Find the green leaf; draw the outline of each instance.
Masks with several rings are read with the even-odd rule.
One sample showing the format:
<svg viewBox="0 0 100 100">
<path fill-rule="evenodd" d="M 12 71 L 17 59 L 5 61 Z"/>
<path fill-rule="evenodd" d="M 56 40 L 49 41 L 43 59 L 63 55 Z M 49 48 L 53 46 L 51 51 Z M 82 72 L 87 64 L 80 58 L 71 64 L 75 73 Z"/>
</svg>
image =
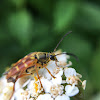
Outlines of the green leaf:
<svg viewBox="0 0 100 100">
<path fill-rule="evenodd" d="M 12 5 L 17 7 L 18 8 L 23 6 L 24 3 L 25 5 L 26 0 L 10 0 L 10 4 L 12 4 Z"/>
<path fill-rule="evenodd" d="M 85 3 L 81 6 L 80 10 L 81 8 L 81 14 L 83 15 L 79 15 L 78 22 L 81 27 L 87 29 L 89 31 L 100 31 L 100 7 L 98 6 L 93 5 L 95 4 Z M 94 34 L 99 34 L 99 32 L 90 32 L 91 35 L 91 33 Z"/>
<path fill-rule="evenodd" d="M 74 18 L 76 14 L 77 8 L 77 6 L 75 2 L 65 1 L 61 0 L 60 2 L 59 0 L 55 6 L 53 17 L 54 15 L 54 30 L 59 31 L 61 31 L 69 27 L 69 26 L 71 22 Z"/>
<path fill-rule="evenodd" d="M 16 38 L 22 46 L 25 46 L 29 44 L 31 40 L 31 32 L 33 25 L 32 21 L 33 23 L 33 21 L 29 13 L 23 10 L 24 11 L 20 11 L 12 14 L 8 17 L 8 27 L 10 31 L 10 32 L 14 38 Z"/>
<path fill-rule="evenodd" d="M 31 34 L 35 36 L 35 37 L 38 36 L 36 37 L 41 38 L 41 36 L 44 36 L 49 33 L 50 30 L 48 29 L 50 28 L 49 24 L 42 20 L 43 19 L 35 18 L 34 25 L 34 29 L 33 30 L 34 34 Z"/>
<path fill-rule="evenodd" d="M 93 95 L 90 100 L 100 100 L 100 93 L 96 93 L 96 95 Z"/>
<path fill-rule="evenodd" d="M 95 89 L 99 90 L 100 92 L 100 44 L 97 49 L 93 54 L 94 55 L 92 60 L 91 58 L 91 66 L 92 64 L 90 72 L 91 74 L 90 75 L 92 82 L 93 85 Z"/>
<path fill-rule="evenodd" d="M 30 5 L 33 9 L 35 8 L 38 14 L 39 13 L 41 15 L 43 15 L 41 16 L 46 18 L 44 19 L 48 19 L 48 17 L 51 18 L 51 14 L 50 16 L 52 10 L 51 10 L 54 3 L 54 1 L 50 0 L 28 0 L 28 1 Z"/>
</svg>

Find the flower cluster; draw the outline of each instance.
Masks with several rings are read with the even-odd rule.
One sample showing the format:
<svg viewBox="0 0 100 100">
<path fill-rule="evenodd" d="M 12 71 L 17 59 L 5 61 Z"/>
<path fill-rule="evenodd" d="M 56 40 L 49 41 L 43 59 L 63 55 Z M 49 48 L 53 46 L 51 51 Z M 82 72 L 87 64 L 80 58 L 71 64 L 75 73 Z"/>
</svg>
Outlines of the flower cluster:
<svg viewBox="0 0 100 100">
<path fill-rule="evenodd" d="M 79 88 L 78 88 L 80 83 L 81 83 L 81 87 L 85 90 L 86 84 L 86 80 L 82 81 L 79 79 L 83 76 L 81 74 L 77 73 L 75 69 L 70 67 L 72 64 L 72 62 L 67 60 L 70 58 L 69 56 L 65 54 L 60 54 L 62 55 L 58 55 L 57 58 L 59 62 L 58 61 L 56 65 L 55 62 L 56 61 L 50 61 L 47 66 L 47 67 L 51 73 L 51 74 L 55 76 L 55 78 L 52 78 L 52 77 L 45 68 L 40 69 L 39 72 L 41 82 L 43 87 L 42 88 L 39 80 L 36 75 L 32 76 L 23 77 L 17 80 L 16 84 L 15 85 L 15 90 L 14 95 L 13 95 L 11 100 L 44 100 L 70 100 L 70 97 L 72 97 L 76 95 L 80 92 Z M 14 84 L 12 82 L 8 83 L 4 75 L 0 80 L 0 96 L 1 100 L 9 100 L 10 97 L 12 92 L 13 92 L 13 86 Z M 62 52 L 58 51 L 57 50 L 56 55 L 58 52 L 58 54 Z"/>
</svg>

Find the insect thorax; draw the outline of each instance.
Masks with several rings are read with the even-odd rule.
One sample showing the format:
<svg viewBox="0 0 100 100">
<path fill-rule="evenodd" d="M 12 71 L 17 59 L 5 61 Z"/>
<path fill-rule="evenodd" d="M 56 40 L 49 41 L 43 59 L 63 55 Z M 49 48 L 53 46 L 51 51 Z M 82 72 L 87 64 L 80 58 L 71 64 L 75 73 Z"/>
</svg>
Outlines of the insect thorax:
<svg viewBox="0 0 100 100">
<path fill-rule="evenodd" d="M 36 55 L 37 59 L 38 59 L 37 63 L 41 64 L 44 65 L 42 64 L 47 64 L 50 60 L 50 53 L 42 52 L 37 54 Z"/>
</svg>

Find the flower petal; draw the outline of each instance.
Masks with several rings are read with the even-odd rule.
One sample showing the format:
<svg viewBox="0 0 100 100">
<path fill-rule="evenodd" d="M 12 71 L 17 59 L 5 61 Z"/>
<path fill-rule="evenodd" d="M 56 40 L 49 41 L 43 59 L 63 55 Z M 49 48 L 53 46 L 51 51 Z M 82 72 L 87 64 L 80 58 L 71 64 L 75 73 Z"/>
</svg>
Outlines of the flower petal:
<svg viewBox="0 0 100 100">
<path fill-rule="evenodd" d="M 70 97 L 74 96 L 79 93 L 79 91 L 78 87 L 76 87 L 73 83 L 72 87 L 71 85 L 66 85 L 65 90 L 66 91 L 65 94 Z"/>
<path fill-rule="evenodd" d="M 68 77 L 72 76 L 76 76 L 76 70 L 73 68 L 65 68 L 64 71 L 65 76 Z"/>
<path fill-rule="evenodd" d="M 53 85 L 50 90 L 50 92 L 53 98 L 54 98 L 59 95 L 63 94 L 63 92 L 64 86 L 62 85 Z"/>
<path fill-rule="evenodd" d="M 82 86 L 85 91 L 86 85 L 86 81 L 85 79 L 82 83 Z"/>
<path fill-rule="evenodd" d="M 43 87 L 46 93 L 50 93 L 50 89 L 52 85 L 52 82 L 50 80 L 46 79 L 43 77 L 42 76 L 41 80 Z"/>
<path fill-rule="evenodd" d="M 37 99 L 38 100 L 53 100 L 53 99 L 50 94 L 45 94 L 43 95 L 39 95 Z"/>
<path fill-rule="evenodd" d="M 56 79 L 52 78 L 51 82 L 56 85 L 57 84 L 61 84 L 62 82 L 62 77 L 59 75 L 55 75 L 56 78 L 54 78 Z"/>
<path fill-rule="evenodd" d="M 70 99 L 67 95 L 63 94 L 62 96 L 58 96 L 54 99 L 57 100 L 70 100 Z"/>
</svg>

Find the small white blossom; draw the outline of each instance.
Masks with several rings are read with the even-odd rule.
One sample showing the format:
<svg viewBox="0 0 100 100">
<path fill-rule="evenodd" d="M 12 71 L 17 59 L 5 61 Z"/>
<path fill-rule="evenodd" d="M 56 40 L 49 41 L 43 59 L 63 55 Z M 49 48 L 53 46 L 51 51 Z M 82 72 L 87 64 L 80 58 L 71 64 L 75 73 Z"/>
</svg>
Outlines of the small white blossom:
<svg viewBox="0 0 100 100">
<path fill-rule="evenodd" d="M 65 68 L 64 71 L 65 77 L 66 75 L 66 80 L 67 84 L 73 84 L 77 85 L 78 83 L 78 79 L 76 75 L 77 75 L 76 70 L 73 68 Z"/>
<path fill-rule="evenodd" d="M 59 62 L 56 63 L 60 66 L 66 66 L 67 65 L 66 61 L 67 63 L 66 54 L 61 54 L 63 55 L 58 55 L 57 58 Z"/>
<path fill-rule="evenodd" d="M 73 84 L 77 85 L 78 83 L 77 77 L 75 76 L 69 76 L 71 77 L 67 77 L 66 80 L 67 84 Z"/>
<path fill-rule="evenodd" d="M 35 100 L 33 98 L 29 98 L 28 100 Z"/>
<path fill-rule="evenodd" d="M 68 77 L 72 76 L 76 76 L 76 72 L 74 68 L 65 68 L 64 71 L 65 76 Z"/>
<path fill-rule="evenodd" d="M 39 95 L 37 99 L 38 100 L 53 100 L 53 99 L 50 94 L 45 94 L 43 95 Z"/>
<path fill-rule="evenodd" d="M 38 79 L 35 77 L 37 79 L 30 81 L 30 82 L 27 87 L 28 87 L 29 92 L 32 97 L 37 97 L 39 94 L 40 93 L 44 90 L 41 88 L 41 84 L 40 84 Z"/>
<path fill-rule="evenodd" d="M 68 67 L 72 65 L 72 62 L 70 60 L 65 67 Z"/>
<path fill-rule="evenodd" d="M 82 86 L 85 91 L 86 85 L 86 81 L 85 79 L 82 83 Z"/>
<path fill-rule="evenodd" d="M 5 87 L 2 92 L 1 98 L 3 99 L 1 100 L 7 100 L 8 99 L 9 100 L 13 92 L 13 88 L 14 84 L 11 82 L 12 83 L 7 83 Z"/>
<path fill-rule="evenodd" d="M 82 78 L 82 75 L 78 73 L 76 73 L 76 75 L 78 78 Z"/>
<path fill-rule="evenodd" d="M 63 68 L 57 67 L 53 70 L 53 74 L 56 75 L 58 75 L 62 76 L 63 74 Z"/>
<path fill-rule="evenodd" d="M 15 90 L 17 90 L 21 88 L 21 87 L 25 87 L 30 81 L 29 77 L 25 77 L 27 76 L 20 78 L 16 81 L 15 88 Z"/>
<path fill-rule="evenodd" d="M 46 79 L 43 77 L 42 76 L 41 80 L 43 87 L 46 93 L 50 93 L 50 89 L 53 84 L 52 83 L 50 80 Z"/>
<path fill-rule="evenodd" d="M 79 93 L 79 91 L 78 87 L 76 87 L 73 83 L 72 87 L 71 85 L 67 85 L 65 88 L 65 92 L 66 90 L 65 94 L 70 97 L 74 96 Z"/>
<path fill-rule="evenodd" d="M 57 96 L 62 94 L 63 92 L 64 86 L 62 85 L 53 85 L 50 90 L 50 92 L 54 99 L 56 96 Z"/>
<path fill-rule="evenodd" d="M 12 99 L 10 100 L 15 100 L 13 99 L 20 100 L 27 100 L 29 98 L 29 94 L 28 91 L 26 91 L 22 89 L 18 89 L 15 93 Z"/>
<path fill-rule="evenodd" d="M 54 99 L 57 100 L 70 100 L 69 96 L 68 96 L 64 94 L 62 96 L 58 96 Z"/>
<path fill-rule="evenodd" d="M 7 80 L 5 76 L 2 76 L 0 79 L 0 95 L 7 84 Z"/>
<path fill-rule="evenodd" d="M 61 84 L 62 82 L 62 77 L 59 75 L 55 75 L 56 78 L 52 78 L 52 80 L 51 80 L 53 84 L 57 85 L 55 84 Z"/>
<path fill-rule="evenodd" d="M 78 85 L 78 82 L 82 82 L 81 83 L 83 82 L 79 79 L 82 78 L 82 75 L 76 72 L 77 71 L 73 68 L 65 68 L 64 71 L 65 77 L 66 75 L 66 80 L 67 84 L 73 84 Z"/>
</svg>

